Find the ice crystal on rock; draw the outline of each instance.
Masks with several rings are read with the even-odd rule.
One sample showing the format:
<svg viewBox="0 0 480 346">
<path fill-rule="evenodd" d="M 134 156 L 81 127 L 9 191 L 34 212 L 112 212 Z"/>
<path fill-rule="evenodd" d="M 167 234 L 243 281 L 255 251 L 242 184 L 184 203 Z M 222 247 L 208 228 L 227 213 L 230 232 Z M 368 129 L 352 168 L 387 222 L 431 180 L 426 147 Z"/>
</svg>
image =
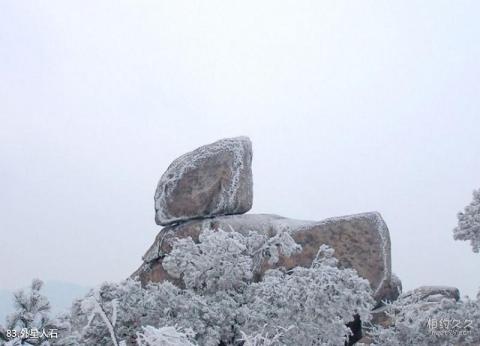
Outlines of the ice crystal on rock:
<svg viewBox="0 0 480 346">
<path fill-rule="evenodd" d="M 238 137 L 220 140 L 211 144 L 203 146 L 181 156 L 173 161 L 161 178 L 156 189 L 155 198 L 156 222 L 161 225 L 165 225 L 190 219 L 231 214 L 241 214 L 247 212 L 252 207 L 253 193 L 253 187 L 251 166 L 252 156 L 252 146 L 248 137 Z"/>
</svg>

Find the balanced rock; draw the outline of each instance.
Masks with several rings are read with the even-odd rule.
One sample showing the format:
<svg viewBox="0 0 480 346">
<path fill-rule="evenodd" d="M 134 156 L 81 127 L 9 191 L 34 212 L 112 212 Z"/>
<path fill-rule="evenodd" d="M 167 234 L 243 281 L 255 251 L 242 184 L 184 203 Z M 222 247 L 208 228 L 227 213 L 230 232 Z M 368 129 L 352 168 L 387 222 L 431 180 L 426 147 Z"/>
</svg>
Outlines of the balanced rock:
<svg viewBox="0 0 480 346">
<path fill-rule="evenodd" d="M 205 229 L 236 231 L 243 234 L 253 231 L 272 237 L 279 232 L 288 231 L 294 240 L 302 246 L 302 251 L 291 257 L 282 257 L 274 267 L 284 267 L 288 269 L 298 266 L 309 266 L 312 262 L 322 244 L 326 244 L 336 250 L 334 255 L 339 261 L 340 267 L 355 269 L 361 277 L 369 280 L 375 298 L 379 301 L 391 295 L 392 286 L 397 286 L 391 282 L 391 268 L 390 241 L 388 228 L 379 213 L 373 212 L 361 214 L 327 219 L 319 222 L 294 220 L 274 215 L 264 214 L 254 214 L 223 216 L 200 220 L 193 220 L 163 228 L 157 236 L 154 243 L 143 257 L 144 263 L 132 276 L 137 277 L 145 284 L 149 282 L 160 282 L 166 280 L 176 282 L 162 267 L 162 259 L 171 251 L 173 242 L 177 238 L 191 237 L 194 241 L 198 241 L 198 237 L 201 231 Z M 271 267 L 265 262 L 262 268 L 262 273 Z"/>
<path fill-rule="evenodd" d="M 215 216 L 244 213 L 251 209 L 253 197 L 253 188 L 251 164 L 252 160 L 252 147 L 250 139 L 246 137 L 237 137 L 220 140 L 211 144 L 203 146 L 174 160 L 162 176 L 158 184 L 155 195 L 155 208 L 156 214 L 155 219 L 157 224 L 166 225 L 185 220 Z"/>
</svg>

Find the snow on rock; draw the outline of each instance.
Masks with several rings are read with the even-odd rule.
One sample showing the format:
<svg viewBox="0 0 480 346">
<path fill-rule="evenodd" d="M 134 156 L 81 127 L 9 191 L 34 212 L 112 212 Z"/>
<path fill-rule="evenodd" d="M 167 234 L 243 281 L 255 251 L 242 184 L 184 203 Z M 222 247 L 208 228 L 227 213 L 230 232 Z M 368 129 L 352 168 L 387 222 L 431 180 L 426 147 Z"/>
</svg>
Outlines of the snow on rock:
<svg viewBox="0 0 480 346">
<path fill-rule="evenodd" d="M 430 302 L 435 302 L 440 301 L 444 298 L 453 299 L 457 302 L 460 298 L 460 293 L 457 287 L 443 286 L 422 286 L 408 292 L 403 295 L 403 298 L 414 297 L 419 300 Z"/>
<path fill-rule="evenodd" d="M 155 198 L 156 223 L 160 225 L 166 225 L 185 220 L 215 216 L 219 215 L 242 214 L 251 209 L 253 197 L 253 188 L 251 164 L 252 160 L 252 145 L 249 137 L 238 137 L 220 140 L 198 148 L 191 152 L 185 154 L 173 161 L 161 178 L 156 189 Z"/>
<path fill-rule="evenodd" d="M 445 299 L 453 303 L 457 303 L 461 304 L 460 297 L 460 293 L 458 289 L 454 287 L 444 286 L 421 286 L 400 295 L 390 304 L 380 306 L 372 311 L 372 324 L 382 326 L 386 328 L 392 327 L 395 323 L 395 319 L 390 312 L 394 311 L 396 315 L 409 314 L 413 313 L 415 317 L 421 320 L 419 314 L 428 310 L 433 307 L 437 306 L 442 303 Z M 430 316 L 428 313 L 426 317 L 435 319 L 433 312 Z M 441 313 L 441 310 L 436 311 Z"/>
<path fill-rule="evenodd" d="M 403 286 L 402 288 L 402 283 L 398 276 L 393 273 L 392 272 L 390 282 L 384 287 L 382 295 L 383 296 L 382 300 L 389 301 L 389 302 L 394 301 L 402 294 Z"/>
<path fill-rule="evenodd" d="M 292 268 L 298 266 L 309 266 L 323 243 L 332 247 L 339 262 L 340 267 L 351 268 L 355 269 L 361 277 L 368 279 L 374 292 L 374 296 L 377 301 L 388 298 L 395 294 L 392 290 L 398 290 L 399 282 L 392 282 L 390 240 L 388 229 L 380 214 L 376 212 L 367 213 L 327 219 L 319 222 L 295 220 L 275 215 L 265 214 L 253 214 L 222 216 L 200 220 L 193 220 L 175 225 L 167 226 L 160 231 L 153 244 L 143 257 L 144 263 L 133 276 L 138 276 L 143 283 L 156 282 L 167 280 L 175 282 L 166 272 L 162 266 L 162 258 L 171 251 L 173 241 L 177 238 L 191 237 L 194 241 L 198 242 L 198 236 L 203 229 L 234 231 L 244 234 L 253 231 L 272 237 L 280 232 L 286 231 L 290 233 L 294 240 L 302 246 L 302 251 L 290 257 L 281 257 L 274 267 Z M 262 273 L 271 267 L 267 262 L 262 265 Z"/>
</svg>

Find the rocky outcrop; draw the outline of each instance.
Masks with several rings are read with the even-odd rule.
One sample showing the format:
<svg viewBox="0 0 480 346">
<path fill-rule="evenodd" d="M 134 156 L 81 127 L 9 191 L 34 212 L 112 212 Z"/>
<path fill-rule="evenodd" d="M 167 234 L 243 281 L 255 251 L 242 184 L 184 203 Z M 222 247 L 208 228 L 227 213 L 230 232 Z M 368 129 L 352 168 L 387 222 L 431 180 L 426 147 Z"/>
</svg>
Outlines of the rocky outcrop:
<svg viewBox="0 0 480 346">
<path fill-rule="evenodd" d="M 382 297 L 383 295 L 382 301 L 387 301 L 391 302 L 396 300 L 402 293 L 402 283 L 398 276 L 393 273 L 391 275 L 391 279 L 386 285 L 383 291 Z"/>
<path fill-rule="evenodd" d="M 443 298 L 452 299 L 458 301 L 460 298 L 460 293 L 457 287 L 444 286 L 422 286 L 406 293 L 403 297 L 406 298 L 414 297 L 417 301 L 432 302 L 440 302 Z"/>
<path fill-rule="evenodd" d="M 232 214 L 243 214 L 252 208 L 253 190 L 251 163 L 252 159 L 252 148 L 251 141 L 246 137 L 237 137 L 220 140 L 211 144 L 200 147 L 193 151 L 183 155 L 173 161 L 161 178 L 156 189 L 155 198 L 156 223 L 160 225 L 166 225 L 191 219 Z"/>
<path fill-rule="evenodd" d="M 198 242 L 198 236 L 203 229 L 221 229 L 227 231 L 232 230 L 243 234 L 254 231 L 271 237 L 280 232 L 285 231 L 289 232 L 295 241 L 302 246 L 302 251 L 296 255 L 281 258 L 275 267 L 281 266 L 288 269 L 298 266 L 309 266 L 316 255 L 321 244 L 326 244 L 333 248 L 341 266 L 355 269 L 359 275 L 369 280 L 377 302 L 392 296 L 392 287 L 398 289 L 398 283 L 392 283 L 391 274 L 390 241 L 388 229 L 379 213 L 373 212 L 369 213 L 332 218 L 317 222 L 313 221 L 301 221 L 268 214 L 252 214 L 216 217 L 202 220 L 193 220 L 175 225 L 165 227 L 158 234 L 154 243 L 143 257 L 144 263 L 136 273 L 143 283 L 167 280 L 175 281 L 166 273 L 161 264 L 162 258 L 171 251 L 173 239 L 189 237 Z M 270 268 L 266 262 L 262 268 L 262 272 Z"/>
<path fill-rule="evenodd" d="M 302 246 L 302 251 L 289 257 L 282 257 L 274 266 L 288 269 L 298 266 L 309 266 L 323 243 L 333 248 L 340 267 L 355 269 L 359 275 L 369 281 L 375 298 L 380 306 L 381 300 L 395 300 L 401 292 L 401 281 L 391 274 L 391 257 L 389 231 L 380 214 L 375 212 L 332 218 L 321 221 L 302 221 L 269 214 L 245 214 L 252 206 L 253 193 L 252 170 L 252 144 L 246 136 L 221 140 L 201 147 L 174 160 L 160 179 L 155 194 L 155 219 L 157 224 L 165 226 L 158 234 L 153 244 L 143 257 L 144 263 L 132 276 L 140 279 L 143 284 L 168 280 L 180 285 L 181 283 L 168 275 L 162 265 L 162 260 L 171 251 L 173 239 L 190 237 L 197 242 L 201 231 L 205 229 L 235 231 L 244 234 L 253 231 L 271 237 L 281 232 L 289 232 L 295 241 Z M 272 266 L 265 262 L 254 279 L 261 280 L 263 273 Z"/>
</svg>

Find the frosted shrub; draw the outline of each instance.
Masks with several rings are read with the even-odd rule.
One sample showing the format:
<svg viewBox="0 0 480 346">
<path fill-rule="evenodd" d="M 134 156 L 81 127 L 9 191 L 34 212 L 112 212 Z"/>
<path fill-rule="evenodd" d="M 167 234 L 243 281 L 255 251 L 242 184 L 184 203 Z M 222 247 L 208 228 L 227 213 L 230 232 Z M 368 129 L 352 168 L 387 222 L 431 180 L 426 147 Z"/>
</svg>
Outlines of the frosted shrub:
<svg viewBox="0 0 480 346">
<path fill-rule="evenodd" d="M 201 233 L 199 237 L 200 244 L 195 244 L 191 238 L 179 239 L 174 243 L 172 251 L 163 261 L 163 266 L 168 273 L 174 277 L 178 278 L 182 278 L 187 288 L 208 293 L 213 293 L 219 290 L 239 289 L 252 279 L 252 271 L 253 261 L 247 250 L 245 238 L 241 234 L 234 232 L 227 232 L 221 231 L 216 232 L 208 230 Z"/>
<path fill-rule="evenodd" d="M 269 264 L 277 263 L 280 255 L 289 256 L 301 250 L 300 246 L 294 241 L 288 233 L 281 233 L 269 239 L 257 233 L 251 232 L 246 236 L 236 232 L 205 230 L 200 234 L 198 245 L 190 237 L 183 239 L 178 239 L 174 244 L 171 252 L 163 261 L 163 266 L 170 275 L 176 278 L 182 278 L 187 288 L 206 293 L 214 293 L 220 290 L 237 290 L 246 286 L 251 281 L 255 271 L 266 258 Z"/>
<path fill-rule="evenodd" d="M 7 317 L 6 328 L 0 326 L 0 345 L 40 345 L 45 346 L 50 345 L 49 338 L 63 331 L 68 329 L 68 326 L 59 319 L 53 319 L 50 315 L 50 304 L 47 298 L 40 293 L 44 283 L 40 280 L 34 279 L 31 284 L 29 290 L 20 290 L 14 293 L 14 303 L 15 311 Z M 55 339 L 51 342 L 55 345 Z"/>
<path fill-rule="evenodd" d="M 422 300 L 420 296 L 411 296 L 403 295 L 396 301 L 388 305 L 387 312 L 391 319 L 391 325 L 387 328 L 380 326 L 375 327 L 371 332 L 375 344 L 380 346 L 387 345 L 395 346 L 414 345 L 437 346 L 466 345 L 480 345 L 480 301 L 468 299 L 457 302 L 453 299 L 445 298 L 438 302 L 429 302 Z"/>
<path fill-rule="evenodd" d="M 373 303 L 368 282 L 358 277 L 355 271 L 348 269 L 339 269 L 332 249 L 322 246 L 310 268 L 297 268 L 287 271 L 282 268 L 267 271 L 261 281 L 253 283 L 253 278 L 259 278 L 264 263 L 274 264 L 279 262 L 281 256 L 289 256 L 301 250 L 288 233 L 280 233 L 270 238 L 252 232 L 244 235 L 232 232 L 206 230 L 201 233 L 198 244 L 189 238 L 176 240 L 170 254 L 163 259 L 163 265 L 170 275 L 183 280 L 184 288 L 180 288 L 167 281 L 142 288 L 139 282 L 130 279 L 117 283 L 105 283 L 82 299 L 74 302 L 63 333 L 59 333 L 59 338 L 54 345 L 72 346 L 87 345 L 111 346 L 190 345 L 206 346 L 231 345 L 260 346 L 287 345 L 342 345 L 350 331 L 345 325 L 358 313 L 366 321 Z M 43 308 L 33 309 L 41 314 Z"/>
<path fill-rule="evenodd" d="M 473 192 L 473 199 L 471 203 L 467 206 L 465 208 L 464 212 L 458 213 L 458 226 L 453 230 L 455 240 L 459 240 L 470 241 L 473 251 L 478 253 L 480 250 L 480 189 Z"/>
<path fill-rule="evenodd" d="M 240 341 L 244 342 L 243 346 L 267 346 L 282 345 L 281 340 L 286 333 L 290 331 L 293 327 L 287 329 L 279 327 L 275 334 L 271 335 L 265 331 L 267 325 L 265 325 L 262 330 L 256 333 L 257 334 L 247 335 L 245 332 L 241 331 L 242 339 L 241 337 Z"/>
<path fill-rule="evenodd" d="M 333 256 L 333 250 L 323 245 L 310 268 L 297 267 L 288 272 L 277 270 L 269 270 L 262 281 L 249 286 L 248 294 L 248 305 L 242 308 L 247 310 L 245 314 L 246 320 L 243 328 L 250 333 L 258 329 L 258 325 L 267 325 L 266 330 L 270 335 L 274 335 L 279 327 L 291 330 L 279 339 L 286 345 L 342 345 L 350 332 L 345 324 L 353 319 L 353 313 L 359 314 L 362 320 L 366 321 L 370 320 L 370 311 L 374 303 L 368 281 L 359 277 L 354 270 L 348 269 L 342 270 L 337 267 L 337 261 Z"/>
<path fill-rule="evenodd" d="M 142 327 L 142 332 L 137 333 L 137 342 L 138 346 L 197 346 L 191 341 L 194 335 L 193 331 L 190 328 L 184 331 L 178 330 L 174 327 L 169 327 L 155 328 L 151 326 Z"/>
<path fill-rule="evenodd" d="M 82 343 L 88 345 L 120 345 L 123 341 L 130 345 L 135 345 L 137 333 L 142 331 L 142 326 L 149 326 L 157 328 L 168 326 L 176 326 L 183 330 L 193 329 L 196 335 L 195 339 L 202 345 L 218 345 L 219 340 L 233 338 L 231 325 L 238 303 L 228 295 L 217 295 L 206 298 L 190 290 L 183 290 L 168 282 L 150 285 L 144 290 L 138 281 L 127 280 L 117 284 L 104 284 L 97 290 L 92 292 L 84 299 L 75 303 L 72 310 L 72 320 L 76 329 L 80 333 Z"/>
</svg>

